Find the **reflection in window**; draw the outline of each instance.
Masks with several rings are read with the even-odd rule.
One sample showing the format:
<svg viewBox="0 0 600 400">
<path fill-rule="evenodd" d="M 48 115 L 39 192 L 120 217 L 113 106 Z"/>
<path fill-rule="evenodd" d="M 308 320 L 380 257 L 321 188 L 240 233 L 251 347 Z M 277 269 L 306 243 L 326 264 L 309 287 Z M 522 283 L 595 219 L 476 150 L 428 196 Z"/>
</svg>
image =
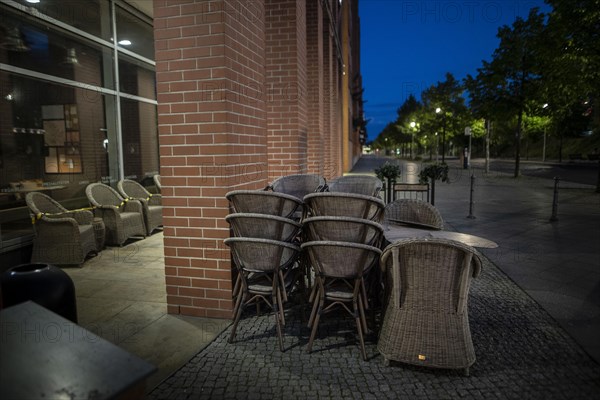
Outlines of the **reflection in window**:
<svg viewBox="0 0 600 400">
<path fill-rule="evenodd" d="M 117 40 L 117 44 L 121 47 L 134 52 L 152 60 L 154 59 L 154 44 L 153 29 L 152 25 L 146 23 L 135 17 L 130 13 L 116 6 Z"/>
</svg>

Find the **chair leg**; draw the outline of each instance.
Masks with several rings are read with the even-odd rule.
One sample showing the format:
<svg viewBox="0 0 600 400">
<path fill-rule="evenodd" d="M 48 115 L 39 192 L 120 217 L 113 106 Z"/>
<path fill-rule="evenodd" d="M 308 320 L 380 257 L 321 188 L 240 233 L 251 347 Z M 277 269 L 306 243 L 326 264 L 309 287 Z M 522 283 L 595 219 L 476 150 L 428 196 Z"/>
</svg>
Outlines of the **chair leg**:
<svg viewBox="0 0 600 400">
<path fill-rule="evenodd" d="M 368 334 L 370 332 L 369 331 L 365 314 L 364 306 L 362 303 L 362 299 L 360 296 L 358 299 L 358 308 L 361 322 L 363 329 L 364 334 Z"/>
<path fill-rule="evenodd" d="M 228 341 L 229 343 L 233 343 L 235 336 L 237 327 L 241 314 L 243 301 L 244 299 L 244 293 L 240 292 L 238 295 L 234 309 L 234 325 L 233 325 L 229 340 Z"/>
<path fill-rule="evenodd" d="M 318 308 L 315 319 L 314 318 L 311 334 L 307 348 L 307 352 L 309 353 L 312 351 L 312 347 L 314 339 L 316 335 L 317 330 L 321 314 L 323 309 L 324 301 L 323 296 L 318 303 Z"/>
<path fill-rule="evenodd" d="M 281 292 L 282 292 L 281 288 L 278 287 L 276 291 L 277 291 L 276 295 L 277 297 L 278 307 L 279 305 L 280 320 L 283 326 L 285 326 L 285 320 L 284 309 L 283 305 L 284 303 L 282 300 L 282 296 Z M 285 289 L 282 290 L 285 291 Z"/>
<path fill-rule="evenodd" d="M 279 310 L 280 303 L 279 305 L 278 298 L 279 296 L 277 287 L 274 287 L 274 293 L 272 293 L 272 302 L 274 310 L 274 315 L 278 339 L 280 351 L 284 352 L 283 338 L 280 313 Z"/>
<path fill-rule="evenodd" d="M 364 340 L 360 318 L 360 314 L 358 309 L 357 302 L 355 299 L 353 303 L 354 311 L 354 316 L 358 333 L 360 342 L 361 352 L 364 361 L 366 361 L 367 360 L 365 347 L 364 342 Z"/>
</svg>

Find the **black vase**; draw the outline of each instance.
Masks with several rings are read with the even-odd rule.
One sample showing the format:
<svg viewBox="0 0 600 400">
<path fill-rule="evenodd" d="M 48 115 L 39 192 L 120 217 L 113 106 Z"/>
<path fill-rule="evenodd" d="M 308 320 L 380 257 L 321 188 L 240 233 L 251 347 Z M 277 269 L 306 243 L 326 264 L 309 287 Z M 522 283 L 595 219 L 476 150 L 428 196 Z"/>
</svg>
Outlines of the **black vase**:
<svg viewBox="0 0 600 400">
<path fill-rule="evenodd" d="M 72 279 L 61 269 L 49 264 L 23 264 L 6 270 L 0 277 L 0 282 L 2 297 L 2 304 L 4 308 L 30 300 L 56 313 L 77 324 L 77 315 L 75 289 Z"/>
</svg>

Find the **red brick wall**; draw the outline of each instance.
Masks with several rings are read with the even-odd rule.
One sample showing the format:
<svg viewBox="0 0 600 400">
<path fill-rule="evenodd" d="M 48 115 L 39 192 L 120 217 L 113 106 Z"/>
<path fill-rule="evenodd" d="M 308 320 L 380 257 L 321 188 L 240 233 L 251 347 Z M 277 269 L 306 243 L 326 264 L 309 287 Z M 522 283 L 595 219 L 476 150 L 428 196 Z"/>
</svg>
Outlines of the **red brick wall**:
<svg viewBox="0 0 600 400">
<path fill-rule="evenodd" d="M 319 174 L 323 174 L 324 154 L 324 142 L 323 138 L 324 128 L 324 88 L 323 84 L 324 80 L 323 33 L 323 10 L 320 2 L 307 0 L 307 66 L 308 88 L 308 114 L 310 117 L 308 123 L 308 137 L 307 141 L 308 151 L 308 173 Z"/>
<path fill-rule="evenodd" d="M 265 69 L 264 0 L 234 1 L 154 0 L 154 20 L 157 80 L 159 136 L 163 195 L 165 272 L 169 313 L 214 317 L 231 317 L 232 303 L 231 295 L 232 281 L 229 249 L 223 245 L 223 239 L 229 236 L 229 230 L 224 218 L 228 213 L 228 204 L 224 196 L 230 190 L 241 188 L 260 188 L 267 184 L 267 164 L 265 96 Z"/>
<path fill-rule="evenodd" d="M 324 14 L 323 29 L 323 85 L 324 89 L 323 102 L 323 108 L 324 128 L 323 126 L 324 169 L 323 174 L 328 179 L 337 176 L 334 165 L 332 149 L 333 123 L 333 96 L 334 92 L 333 83 L 334 54 L 333 41 L 329 29 L 330 20 L 326 14 Z"/>
<path fill-rule="evenodd" d="M 267 106 L 268 154 L 269 176 L 271 180 L 283 175 L 307 172 L 307 146 L 308 114 L 306 52 L 306 1 L 286 0 L 265 0 L 266 16 L 266 68 L 268 95 Z"/>
</svg>

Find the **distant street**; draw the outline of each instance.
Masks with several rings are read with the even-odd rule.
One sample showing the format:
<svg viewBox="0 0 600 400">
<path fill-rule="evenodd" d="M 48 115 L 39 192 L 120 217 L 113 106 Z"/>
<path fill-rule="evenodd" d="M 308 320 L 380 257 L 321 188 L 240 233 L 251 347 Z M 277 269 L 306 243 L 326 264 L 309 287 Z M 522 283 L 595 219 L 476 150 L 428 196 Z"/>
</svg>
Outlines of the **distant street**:
<svg viewBox="0 0 600 400">
<path fill-rule="evenodd" d="M 599 165 L 597 162 L 564 162 L 560 164 L 556 163 L 547 163 L 527 161 L 521 161 L 521 174 L 527 176 L 531 176 L 552 179 L 557 176 L 562 180 L 582 184 L 596 185 Z M 490 170 L 506 173 L 514 173 L 514 160 L 491 160 Z M 472 164 L 479 168 L 483 168 L 484 164 L 484 159 L 475 159 Z"/>
</svg>

